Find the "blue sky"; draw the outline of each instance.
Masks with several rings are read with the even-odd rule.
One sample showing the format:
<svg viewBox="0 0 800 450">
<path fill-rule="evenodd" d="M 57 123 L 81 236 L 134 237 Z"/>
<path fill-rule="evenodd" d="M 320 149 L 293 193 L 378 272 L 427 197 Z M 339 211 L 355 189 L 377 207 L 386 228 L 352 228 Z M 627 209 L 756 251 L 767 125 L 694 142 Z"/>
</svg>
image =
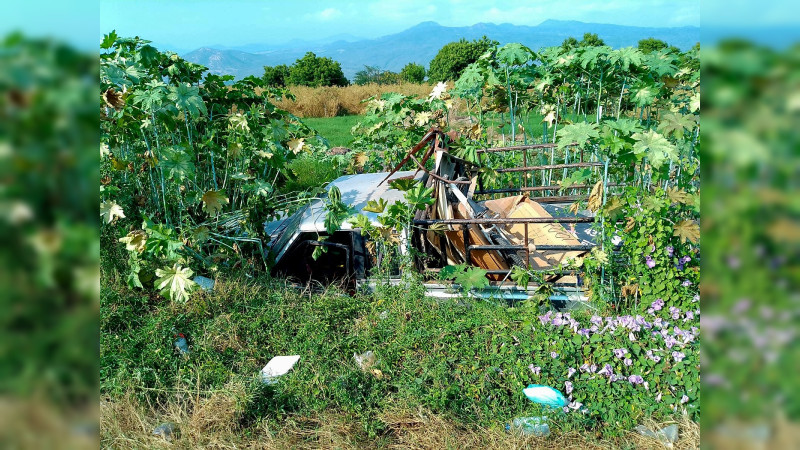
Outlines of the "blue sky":
<svg viewBox="0 0 800 450">
<path fill-rule="evenodd" d="M 328 1 L 296 0 L 292 1 L 254 0 L 209 1 L 204 0 L 100 0 L 100 27 L 103 33 L 116 29 L 121 36 L 137 35 L 153 41 L 159 48 L 181 51 L 212 45 L 234 46 L 252 43 L 277 44 L 295 39 L 317 40 L 340 34 L 371 38 L 399 32 L 423 21 L 432 20 L 446 26 L 468 26 L 479 22 L 510 23 L 518 25 L 536 25 L 547 19 L 554 19 L 641 26 L 668 26 L 700 25 L 698 0 L 671 0 L 667 1 L 615 0 L 508 1 L 478 0 L 361 0 Z"/>
</svg>

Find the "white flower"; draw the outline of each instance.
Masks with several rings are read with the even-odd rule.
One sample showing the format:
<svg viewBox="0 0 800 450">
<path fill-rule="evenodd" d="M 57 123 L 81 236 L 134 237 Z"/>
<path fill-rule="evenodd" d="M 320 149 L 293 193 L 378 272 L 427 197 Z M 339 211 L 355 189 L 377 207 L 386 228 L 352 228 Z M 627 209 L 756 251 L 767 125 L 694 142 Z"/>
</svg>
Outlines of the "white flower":
<svg viewBox="0 0 800 450">
<path fill-rule="evenodd" d="M 447 87 L 446 83 L 442 82 L 438 82 L 434 87 L 431 93 L 428 98 L 429 102 L 430 101 L 434 99 L 440 99 L 441 97 L 445 92 L 447 88 Z"/>
</svg>

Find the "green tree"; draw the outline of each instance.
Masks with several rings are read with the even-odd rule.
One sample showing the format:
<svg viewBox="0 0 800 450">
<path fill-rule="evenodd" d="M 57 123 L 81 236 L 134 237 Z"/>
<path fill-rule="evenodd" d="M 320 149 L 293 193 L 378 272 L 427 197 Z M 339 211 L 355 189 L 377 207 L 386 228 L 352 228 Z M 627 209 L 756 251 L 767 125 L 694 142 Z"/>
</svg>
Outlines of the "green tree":
<svg viewBox="0 0 800 450">
<path fill-rule="evenodd" d="M 575 48 L 579 46 L 579 41 L 574 37 L 570 36 L 563 41 L 561 45 L 564 49 L 571 49 Z"/>
<path fill-rule="evenodd" d="M 606 45 L 604 41 L 595 33 L 590 33 L 586 32 L 588 33 L 584 33 L 583 38 L 579 44 L 580 47 L 591 47 L 602 46 Z"/>
<path fill-rule="evenodd" d="M 386 84 L 396 84 L 400 81 L 400 77 L 397 73 L 380 69 L 376 66 L 371 66 L 365 65 L 363 70 L 356 72 L 353 82 L 358 85 L 363 85 L 373 83 L 381 85 Z"/>
<path fill-rule="evenodd" d="M 389 71 L 385 71 L 381 73 L 379 84 L 398 84 L 401 80 L 399 73 Z"/>
<path fill-rule="evenodd" d="M 414 63 L 409 63 L 403 67 L 399 75 L 400 79 L 403 81 L 411 83 L 421 83 L 425 80 L 426 72 L 424 66 Z"/>
<path fill-rule="evenodd" d="M 380 83 L 381 76 L 382 70 L 376 66 L 365 65 L 363 70 L 357 71 L 353 80 L 354 84 L 360 85 L 364 85 L 370 83 Z"/>
<path fill-rule="evenodd" d="M 307 52 L 303 57 L 295 61 L 289 68 L 289 76 L 287 81 L 289 85 L 322 86 L 346 86 L 350 83 L 345 77 L 342 71 L 340 63 L 328 57 L 318 57 L 312 52 Z"/>
<path fill-rule="evenodd" d="M 491 48 L 497 46 L 498 42 L 484 36 L 479 40 L 468 41 L 462 38 L 461 40 L 449 43 L 442 47 L 429 65 L 428 77 L 431 82 L 454 80 L 459 78 L 461 74 L 468 65 L 476 61 L 483 54 Z"/>
<path fill-rule="evenodd" d="M 285 87 L 289 74 L 289 67 L 283 64 L 272 67 L 270 66 L 264 66 L 264 72 L 263 79 L 266 85 L 276 87 Z"/>
<path fill-rule="evenodd" d="M 642 51 L 643 53 L 648 54 L 652 52 L 667 49 L 674 53 L 679 54 L 682 52 L 677 47 L 669 45 L 668 43 L 662 40 L 651 37 L 650 38 L 644 39 L 638 41 L 638 49 Z"/>
</svg>

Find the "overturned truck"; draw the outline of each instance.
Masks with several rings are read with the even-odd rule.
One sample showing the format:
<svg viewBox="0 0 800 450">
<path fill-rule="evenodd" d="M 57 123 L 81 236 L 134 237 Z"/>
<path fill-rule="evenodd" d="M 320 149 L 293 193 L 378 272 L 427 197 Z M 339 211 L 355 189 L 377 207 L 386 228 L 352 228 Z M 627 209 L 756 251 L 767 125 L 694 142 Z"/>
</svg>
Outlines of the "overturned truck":
<svg viewBox="0 0 800 450">
<path fill-rule="evenodd" d="M 584 255 L 596 245 L 593 214 L 587 210 L 570 212 L 570 204 L 587 197 L 591 186 L 577 184 L 568 187 L 569 195 L 563 195 L 563 185 L 551 183 L 553 171 L 560 171 L 562 177 L 572 170 L 603 170 L 603 162 L 585 161 L 583 151 L 576 148 L 558 163 L 553 163 L 555 144 L 543 144 L 477 149 L 477 164 L 456 156 L 449 146 L 451 137 L 433 128 L 392 171 L 342 176 L 329 184 L 341 193 L 341 201 L 368 218 L 373 225 L 378 226 L 379 215 L 366 206 L 382 200 L 389 204 L 406 201 L 402 191 L 393 187 L 398 180 L 415 180 L 432 190 L 433 203 L 415 213 L 410 230 L 399 233 L 399 250 L 405 254 L 410 247 L 417 270 L 429 276 L 425 284 L 431 296 L 455 296 L 452 286 L 434 275 L 444 267 L 462 264 L 482 268 L 490 282 L 488 287 L 471 291 L 471 295 L 522 301 L 534 294 L 543 282 L 552 287 L 551 302 L 568 304 L 585 300 L 580 270 L 564 268 L 570 260 Z M 331 235 L 325 228 L 326 203 L 324 198 L 314 200 L 292 215 L 265 224 L 265 232 L 270 237 L 268 248 L 275 263 L 273 272 L 302 284 L 314 280 L 322 283 L 341 282 L 355 288 L 369 285 L 369 276 L 376 263 L 376 256 L 361 229 L 346 221 Z M 542 275 L 524 289 L 509 278 L 515 265 Z M 487 166 L 495 177 L 502 174 L 507 179 L 504 187 L 487 186 L 482 174 Z M 499 156 L 503 154 L 504 165 L 516 162 L 512 167 L 492 168 Z M 410 162 L 418 169 L 407 171 L 397 170 Z M 546 162 L 549 153 L 549 164 L 529 165 L 529 161 Z M 322 246 L 327 251 L 314 253 L 314 248 Z M 519 181 L 514 185 L 509 181 L 513 178 Z"/>
</svg>

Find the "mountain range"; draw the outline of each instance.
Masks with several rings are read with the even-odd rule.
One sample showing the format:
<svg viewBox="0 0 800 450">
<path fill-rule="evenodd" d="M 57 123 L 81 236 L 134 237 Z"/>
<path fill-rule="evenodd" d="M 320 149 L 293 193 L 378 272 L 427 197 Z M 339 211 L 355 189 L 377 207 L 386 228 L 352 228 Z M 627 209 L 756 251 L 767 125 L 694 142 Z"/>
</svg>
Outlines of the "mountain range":
<svg viewBox="0 0 800 450">
<path fill-rule="evenodd" d="M 321 57 L 329 57 L 339 62 L 346 77 L 352 80 L 356 72 L 368 65 L 398 73 L 407 63 L 414 62 L 426 67 L 444 45 L 462 38 L 469 40 L 478 39 L 485 35 L 503 44 L 511 42 L 519 42 L 535 50 L 561 44 L 565 38 L 572 36 L 580 40 L 585 32 L 595 33 L 609 45 L 615 48 L 636 46 L 640 39 L 653 37 L 685 50 L 700 41 L 700 28 L 691 26 L 668 28 L 640 27 L 558 20 L 547 20 L 536 26 L 524 26 L 509 24 L 480 23 L 464 27 L 447 27 L 431 21 L 423 22 L 401 32 L 373 39 L 364 39 L 349 35 L 340 35 L 324 40 L 310 42 L 295 40 L 280 45 L 252 44 L 236 47 L 201 47 L 182 56 L 189 61 L 208 67 L 211 73 L 234 75 L 237 79 L 250 75 L 262 76 L 264 66 L 289 65 L 309 51 Z"/>
</svg>

